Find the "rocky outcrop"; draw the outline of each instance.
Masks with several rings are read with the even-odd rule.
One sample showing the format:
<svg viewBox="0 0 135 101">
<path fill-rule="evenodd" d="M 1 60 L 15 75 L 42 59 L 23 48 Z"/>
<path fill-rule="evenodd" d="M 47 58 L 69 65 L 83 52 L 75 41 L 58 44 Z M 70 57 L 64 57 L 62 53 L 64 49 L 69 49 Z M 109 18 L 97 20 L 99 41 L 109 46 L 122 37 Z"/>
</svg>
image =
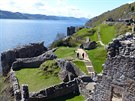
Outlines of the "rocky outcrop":
<svg viewBox="0 0 135 101">
<path fill-rule="evenodd" d="M 28 58 L 35 57 L 39 55 L 40 55 L 46 51 L 48 50 L 46 49 L 48 48 L 44 47 L 44 43 L 43 42 L 41 43 L 31 43 L 31 44 L 20 47 L 14 48 L 16 49 L 9 50 L 5 52 L 4 51 L 1 55 L 1 62 L 3 75 L 7 75 L 8 71 L 9 72 L 13 62 L 16 61 L 17 58 Z"/>
<path fill-rule="evenodd" d="M 79 69 L 74 66 L 76 65 L 74 65 L 69 61 L 62 59 L 58 60 L 57 61 L 57 62 L 59 66 L 61 69 L 60 73 L 59 74 L 60 79 L 64 82 L 66 82 L 70 81 L 79 76 L 84 75 Z"/>
<path fill-rule="evenodd" d="M 110 43 L 107 50 L 108 50 L 108 56 L 106 61 L 104 65 L 103 64 L 104 70 L 103 68 L 103 73 L 101 81 L 96 83 L 93 95 L 93 97 L 91 100 L 89 99 L 88 101 L 116 101 L 117 98 L 118 100 L 119 101 L 135 101 L 135 37 L 131 34 L 126 34 L 125 36 L 117 37 L 119 38 L 112 40 L 114 41 Z"/>
<path fill-rule="evenodd" d="M 62 83 L 58 85 L 53 86 L 42 90 L 36 93 L 29 94 L 31 95 L 30 96 L 29 101 L 47 101 L 48 99 L 52 99 L 66 95 L 71 94 L 79 94 L 79 90 L 77 82 L 77 80 L 75 79 L 71 81 L 66 83 Z"/>
<path fill-rule="evenodd" d="M 97 47 L 97 43 L 95 41 L 91 41 L 91 42 L 84 43 L 80 45 L 80 48 L 84 49 L 89 50 L 93 49 Z"/>
<path fill-rule="evenodd" d="M 28 58 L 20 58 L 15 60 L 17 61 L 13 62 L 12 67 L 13 70 L 20 70 L 22 68 L 37 68 L 44 62 L 48 60 L 52 60 L 57 58 L 57 57 L 52 51 L 48 51 L 44 53 L 43 54 L 36 57 Z"/>
</svg>

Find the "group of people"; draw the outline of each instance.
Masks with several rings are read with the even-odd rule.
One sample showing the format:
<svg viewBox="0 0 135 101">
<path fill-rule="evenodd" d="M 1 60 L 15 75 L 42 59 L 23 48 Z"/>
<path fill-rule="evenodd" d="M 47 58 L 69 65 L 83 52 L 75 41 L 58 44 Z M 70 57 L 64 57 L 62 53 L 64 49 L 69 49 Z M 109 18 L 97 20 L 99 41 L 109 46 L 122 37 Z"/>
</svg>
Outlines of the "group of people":
<svg viewBox="0 0 135 101">
<path fill-rule="evenodd" d="M 79 57 L 82 56 L 83 60 L 85 55 L 83 52 L 80 56 L 80 53 L 77 52 L 77 58 L 81 58 Z"/>
</svg>

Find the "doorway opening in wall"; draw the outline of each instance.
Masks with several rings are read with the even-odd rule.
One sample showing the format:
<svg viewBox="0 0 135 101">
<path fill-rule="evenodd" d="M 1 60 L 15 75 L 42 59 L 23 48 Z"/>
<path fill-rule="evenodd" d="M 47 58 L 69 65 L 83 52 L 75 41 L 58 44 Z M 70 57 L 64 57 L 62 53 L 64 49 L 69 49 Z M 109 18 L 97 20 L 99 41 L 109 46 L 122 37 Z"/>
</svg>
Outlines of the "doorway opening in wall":
<svg viewBox="0 0 135 101">
<path fill-rule="evenodd" d="M 112 91 L 112 101 L 122 101 L 122 90 L 118 88 L 113 88 Z"/>
</svg>

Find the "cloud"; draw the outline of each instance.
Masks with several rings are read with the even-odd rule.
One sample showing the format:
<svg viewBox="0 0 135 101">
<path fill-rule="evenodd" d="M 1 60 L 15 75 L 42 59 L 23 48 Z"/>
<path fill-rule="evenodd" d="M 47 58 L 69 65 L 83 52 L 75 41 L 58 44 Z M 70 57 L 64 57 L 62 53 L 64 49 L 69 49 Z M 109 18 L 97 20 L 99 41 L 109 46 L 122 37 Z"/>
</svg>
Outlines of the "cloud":
<svg viewBox="0 0 135 101">
<path fill-rule="evenodd" d="M 126 3 L 130 4 L 133 3 L 134 2 L 135 2 L 135 1 L 130 1 Z"/>
<path fill-rule="evenodd" d="M 16 12 L 30 13 L 33 14 L 44 14 L 49 15 L 64 16 L 82 17 L 86 17 L 88 16 L 87 13 L 84 12 L 75 6 L 73 5 L 69 5 L 67 2 L 67 0 L 0 0 L 0 9 L 5 10 Z"/>
<path fill-rule="evenodd" d="M 39 2 L 34 4 L 37 8 L 38 7 L 44 6 L 44 4 Z"/>
</svg>

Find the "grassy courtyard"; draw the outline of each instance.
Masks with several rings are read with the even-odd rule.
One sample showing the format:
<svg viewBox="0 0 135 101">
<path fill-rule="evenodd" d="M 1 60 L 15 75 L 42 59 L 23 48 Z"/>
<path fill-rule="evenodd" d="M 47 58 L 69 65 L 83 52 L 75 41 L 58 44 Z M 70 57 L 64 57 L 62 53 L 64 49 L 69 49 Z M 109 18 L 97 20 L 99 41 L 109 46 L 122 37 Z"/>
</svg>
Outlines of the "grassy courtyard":
<svg viewBox="0 0 135 101">
<path fill-rule="evenodd" d="M 30 68 L 22 69 L 18 71 L 16 71 L 16 75 L 19 80 L 20 85 L 23 84 L 28 84 L 30 92 L 38 91 L 39 90 L 53 85 L 58 84 L 61 82 L 57 74 L 58 74 L 58 73 L 60 69 L 53 65 L 55 63 L 53 62 L 55 61 L 52 60 L 48 61 L 44 63 L 39 67 L 41 68 Z"/>
</svg>

